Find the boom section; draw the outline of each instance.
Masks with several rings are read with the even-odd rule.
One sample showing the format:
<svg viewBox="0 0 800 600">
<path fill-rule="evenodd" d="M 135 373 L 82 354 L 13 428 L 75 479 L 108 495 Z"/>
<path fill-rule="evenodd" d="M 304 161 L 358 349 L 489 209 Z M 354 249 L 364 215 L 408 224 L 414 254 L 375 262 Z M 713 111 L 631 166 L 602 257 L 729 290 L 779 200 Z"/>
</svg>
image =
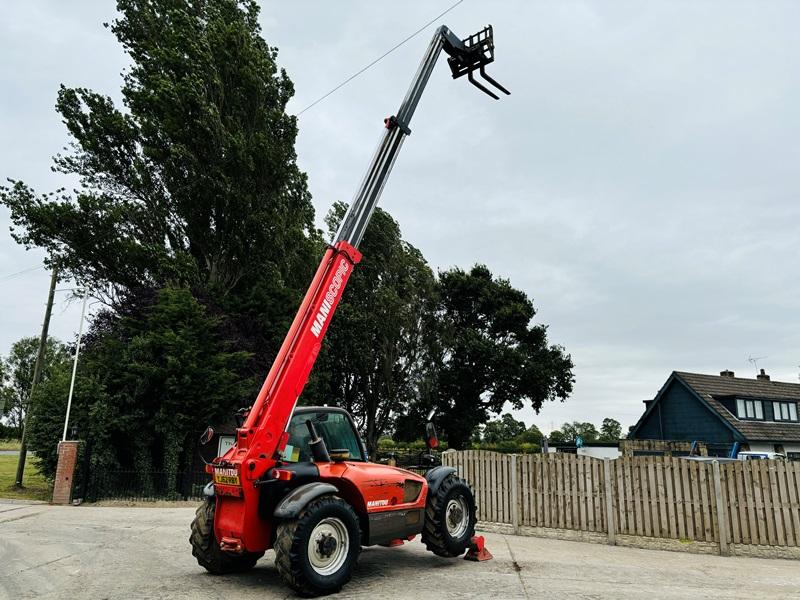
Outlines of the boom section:
<svg viewBox="0 0 800 600">
<path fill-rule="evenodd" d="M 244 474 L 246 479 L 256 479 L 274 463 L 286 442 L 285 430 L 319 353 L 323 339 L 354 266 L 360 261 L 361 255 L 357 250 L 405 139 L 411 132 L 409 124 L 442 50 L 450 54 L 448 60 L 454 79 L 466 74 L 473 83 L 472 72 L 477 70 L 502 92 L 509 93 L 483 73 L 484 66 L 494 60 L 492 30 L 491 25 L 462 41 L 446 27 L 441 25 L 436 31 L 429 44 L 396 115 L 385 118 L 385 129 L 367 170 L 330 246 L 325 253 L 297 314 L 266 379 L 242 427 L 237 429 L 237 444 L 223 458 L 223 462 L 248 463 Z M 496 97 L 479 84 L 480 89 Z"/>
</svg>

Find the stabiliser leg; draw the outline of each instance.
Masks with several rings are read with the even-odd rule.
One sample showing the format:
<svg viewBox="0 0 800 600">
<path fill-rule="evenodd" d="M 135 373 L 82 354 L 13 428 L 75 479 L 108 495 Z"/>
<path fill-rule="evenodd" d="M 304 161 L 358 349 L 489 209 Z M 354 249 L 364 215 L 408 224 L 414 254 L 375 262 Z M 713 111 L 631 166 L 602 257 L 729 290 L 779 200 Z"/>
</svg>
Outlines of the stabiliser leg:
<svg viewBox="0 0 800 600">
<path fill-rule="evenodd" d="M 470 541 L 470 546 L 468 551 L 464 558 L 465 560 L 479 562 L 491 560 L 493 557 L 492 555 L 485 546 L 485 540 L 483 536 L 473 536 Z"/>
</svg>

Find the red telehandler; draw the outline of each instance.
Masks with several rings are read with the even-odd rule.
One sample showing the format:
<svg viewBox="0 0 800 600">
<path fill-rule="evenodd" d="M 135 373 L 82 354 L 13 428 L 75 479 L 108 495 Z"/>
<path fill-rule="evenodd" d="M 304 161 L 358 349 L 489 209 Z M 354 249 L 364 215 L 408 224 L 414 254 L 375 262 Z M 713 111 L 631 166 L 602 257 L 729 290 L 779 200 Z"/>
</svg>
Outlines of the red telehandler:
<svg viewBox="0 0 800 600">
<path fill-rule="evenodd" d="M 206 468 L 214 479 L 204 490 L 206 500 L 198 509 L 189 540 L 199 564 L 215 575 L 251 569 L 267 549 L 274 548 L 278 573 L 295 591 L 311 596 L 336 592 L 349 580 L 362 545 L 399 545 L 420 533 L 427 549 L 442 557 L 460 556 L 473 544 L 477 507 L 470 487 L 451 467 L 438 466 L 428 471 L 424 477 L 407 470 L 370 462 L 350 414 L 335 407 L 296 407 L 351 272 L 361 259 L 358 247 L 405 137 L 410 134 L 409 123 L 442 49 L 447 53 L 453 79 L 466 75 L 471 83 L 495 99 L 499 97 L 472 77 L 476 69 L 486 81 L 505 94 L 510 93 L 485 73 L 484 67 L 495 59 L 491 25 L 462 41 L 443 25 L 437 29 L 396 116 L 385 119 L 385 132 L 358 191 L 316 273 L 257 398 L 236 430 L 235 445 Z M 427 428 L 428 445 L 436 446 L 435 431 L 430 422 Z"/>
</svg>

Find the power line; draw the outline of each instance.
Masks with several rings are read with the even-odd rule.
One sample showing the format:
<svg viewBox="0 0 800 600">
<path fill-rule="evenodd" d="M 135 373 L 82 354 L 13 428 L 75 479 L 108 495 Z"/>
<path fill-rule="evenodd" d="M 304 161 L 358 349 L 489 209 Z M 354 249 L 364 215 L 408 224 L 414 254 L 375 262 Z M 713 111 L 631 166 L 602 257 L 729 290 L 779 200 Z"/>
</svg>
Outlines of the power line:
<svg viewBox="0 0 800 600">
<path fill-rule="evenodd" d="M 0 281 L 3 281 L 11 279 L 20 275 L 40 269 L 44 268 L 43 264 L 24 269 L 20 271 L 6 275 L 7 276 L 0 277 Z"/>
<path fill-rule="evenodd" d="M 325 94 L 304 108 L 295 115 L 298 116 L 302 114 L 343 87 L 351 81 L 379 62 L 384 58 L 426 29 L 429 26 L 463 2 L 465 0 L 459 0 L 441 13 L 426 23 L 414 32 L 376 59 L 342 82 Z"/>
</svg>

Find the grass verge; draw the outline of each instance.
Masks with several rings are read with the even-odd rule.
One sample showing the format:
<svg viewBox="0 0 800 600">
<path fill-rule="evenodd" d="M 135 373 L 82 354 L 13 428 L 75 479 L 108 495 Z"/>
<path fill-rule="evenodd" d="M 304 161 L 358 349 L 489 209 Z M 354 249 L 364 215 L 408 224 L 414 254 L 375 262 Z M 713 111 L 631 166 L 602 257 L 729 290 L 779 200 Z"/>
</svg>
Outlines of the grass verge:
<svg viewBox="0 0 800 600">
<path fill-rule="evenodd" d="M 21 443 L 19 439 L 13 439 L 5 438 L 0 440 L 0 450 L 19 450 Z"/>
<path fill-rule="evenodd" d="M 24 484 L 24 489 L 17 489 L 14 484 L 18 459 L 15 455 L 0 456 L 0 498 L 13 499 L 40 500 L 48 501 L 51 497 L 52 492 L 50 483 L 45 479 L 36 467 L 33 458 L 29 455 L 26 461 L 25 472 L 23 480 Z"/>
</svg>

